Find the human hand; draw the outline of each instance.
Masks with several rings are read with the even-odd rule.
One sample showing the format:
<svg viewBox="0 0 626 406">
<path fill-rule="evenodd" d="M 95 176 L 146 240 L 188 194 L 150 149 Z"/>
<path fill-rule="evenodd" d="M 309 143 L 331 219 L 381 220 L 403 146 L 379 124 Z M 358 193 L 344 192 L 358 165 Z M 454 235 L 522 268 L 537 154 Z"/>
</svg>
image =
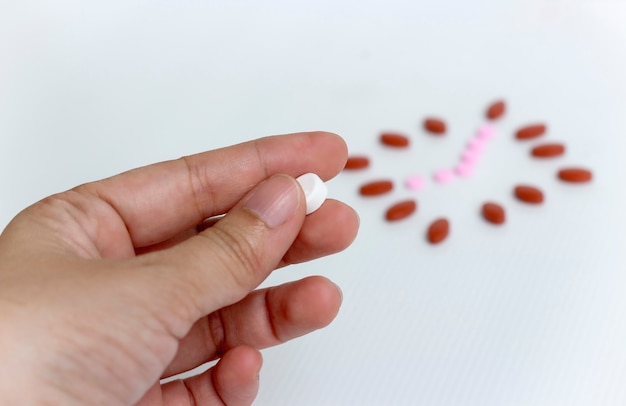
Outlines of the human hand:
<svg viewBox="0 0 626 406">
<path fill-rule="evenodd" d="M 0 404 L 202 405 L 207 404 L 247 405 L 255 399 L 262 359 L 258 349 L 275 345 L 325 326 L 337 315 L 341 300 L 340 290 L 326 278 L 312 277 L 267 289 L 253 290 L 276 268 L 341 251 L 353 241 L 359 224 L 355 212 L 343 203 L 328 199 L 317 212 L 305 217 L 304 195 L 293 177 L 310 171 L 326 180 L 338 174 L 345 162 L 347 151 L 342 139 L 330 133 L 303 133 L 267 138 L 141 168 L 43 199 L 18 215 L 0 235 Z M 160 385 L 160 379 L 183 372 L 214 359 L 219 362 L 201 375 Z M 198 226 L 204 219 L 229 213 L 211 225 Z"/>
</svg>

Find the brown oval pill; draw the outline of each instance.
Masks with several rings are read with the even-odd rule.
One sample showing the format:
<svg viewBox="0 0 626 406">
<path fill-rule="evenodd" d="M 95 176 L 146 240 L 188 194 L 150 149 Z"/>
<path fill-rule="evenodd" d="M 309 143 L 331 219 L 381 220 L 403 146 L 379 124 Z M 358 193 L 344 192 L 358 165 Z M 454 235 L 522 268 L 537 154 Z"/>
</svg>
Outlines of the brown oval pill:
<svg viewBox="0 0 626 406">
<path fill-rule="evenodd" d="M 498 100 L 489 106 L 486 112 L 486 117 L 491 120 L 494 120 L 499 118 L 505 113 L 506 107 L 505 102 L 502 100 Z"/>
<path fill-rule="evenodd" d="M 524 140 L 531 139 L 538 137 L 542 135 L 546 132 L 546 126 L 543 124 L 533 124 L 520 128 L 516 133 L 516 138 L 520 140 Z"/>
<path fill-rule="evenodd" d="M 380 139 L 383 144 L 388 146 L 400 148 L 404 148 L 409 146 L 409 138 L 403 134 L 397 133 L 385 132 L 387 133 L 382 133 Z"/>
<path fill-rule="evenodd" d="M 432 223 L 429 227 L 427 233 L 428 241 L 433 244 L 437 244 L 441 242 L 446 239 L 449 233 L 449 223 L 447 219 L 443 218 L 439 218 Z"/>
<path fill-rule="evenodd" d="M 387 193 L 393 189 L 393 185 L 392 181 L 388 180 L 381 180 L 377 181 L 370 182 L 365 184 L 360 187 L 360 194 L 366 196 L 372 196 Z"/>
<path fill-rule="evenodd" d="M 577 183 L 584 183 L 588 182 L 592 180 L 592 173 L 590 170 L 582 168 L 565 168 L 558 171 L 558 177 L 562 180 L 566 182 Z"/>
<path fill-rule="evenodd" d="M 492 202 L 485 202 L 482 207 L 482 213 L 484 218 L 489 222 L 495 224 L 503 224 L 506 219 L 506 214 L 504 208 L 500 205 L 496 203 Z"/>
<path fill-rule="evenodd" d="M 417 208 L 417 204 L 416 201 L 411 199 L 411 200 L 402 201 L 395 204 L 390 207 L 386 212 L 385 218 L 389 221 L 394 221 L 403 219 L 409 216 L 415 212 Z"/>
<path fill-rule="evenodd" d="M 364 156 L 352 156 L 347 159 L 344 169 L 348 170 L 352 170 L 363 169 L 369 167 L 370 162 L 369 158 L 368 158 Z"/>
<path fill-rule="evenodd" d="M 531 155 L 538 158 L 546 158 L 559 156 L 565 153 L 565 146 L 560 143 L 546 143 L 548 144 L 543 144 L 535 146 L 531 150 Z"/>
<path fill-rule="evenodd" d="M 431 133 L 436 134 L 444 134 L 446 131 L 446 124 L 443 120 L 435 118 L 426 118 L 424 121 L 424 129 Z"/>
<path fill-rule="evenodd" d="M 544 197 L 543 192 L 539 189 L 535 187 L 526 185 L 520 185 L 515 187 L 514 192 L 515 196 L 520 200 L 527 203 L 534 204 L 539 204 L 544 201 Z"/>
</svg>

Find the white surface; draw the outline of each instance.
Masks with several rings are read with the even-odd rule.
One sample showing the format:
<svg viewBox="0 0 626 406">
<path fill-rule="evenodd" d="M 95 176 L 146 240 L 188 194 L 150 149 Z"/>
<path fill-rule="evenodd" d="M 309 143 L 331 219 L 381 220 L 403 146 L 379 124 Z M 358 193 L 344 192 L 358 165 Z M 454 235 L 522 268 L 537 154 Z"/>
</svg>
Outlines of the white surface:
<svg viewBox="0 0 626 406">
<path fill-rule="evenodd" d="M 258 405 L 565 405 L 626 405 L 626 288 L 624 163 L 626 120 L 626 3 L 619 1 L 358 1 L 336 0 L 302 1 L 160 2 L 115 0 L 106 2 L 46 1 L 0 2 L 0 224 L 5 225 L 20 209 L 43 196 L 134 167 L 270 134 L 317 129 L 333 131 L 345 136 L 352 152 L 371 156 L 374 164 L 366 172 L 344 173 L 329 183 L 330 197 L 343 199 L 360 211 L 361 233 L 352 247 L 340 255 L 274 272 L 267 285 L 315 273 L 329 276 L 343 288 L 345 305 L 330 327 L 277 348 L 266 350 Z M 509 106 L 473 177 L 412 192 L 400 186 L 389 196 L 366 200 L 355 193 L 360 183 L 383 175 L 401 183 L 408 173 L 430 174 L 436 167 L 454 164 L 467 141 L 481 123 L 486 104 L 503 96 Z M 518 126 L 538 119 L 549 124 L 547 139 L 566 142 L 567 156 L 555 161 L 538 162 L 528 158 L 527 145 L 514 142 L 511 135 Z M 581 164 L 594 169 L 594 183 L 578 187 L 557 182 L 553 173 L 561 164 Z M 546 191 L 547 203 L 535 208 L 516 203 L 510 194 L 513 184 L 531 181 Z M 420 201 L 417 215 L 392 225 L 382 220 L 386 206 L 410 194 Z M 477 213 L 485 199 L 499 200 L 507 208 L 508 222 L 503 228 L 487 225 Z M 451 220 L 450 239 L 434 248 L 423 239 L 429 221 L 443 215 Z M 406 151 L 384 149 L 376 142 L 379 131 L 389 129 L 410 133 L 414 144 Z M 419 126 L 426 114 L 445 117 L 450 129 L 446 138 L 426 137 Z"/>
</svg>

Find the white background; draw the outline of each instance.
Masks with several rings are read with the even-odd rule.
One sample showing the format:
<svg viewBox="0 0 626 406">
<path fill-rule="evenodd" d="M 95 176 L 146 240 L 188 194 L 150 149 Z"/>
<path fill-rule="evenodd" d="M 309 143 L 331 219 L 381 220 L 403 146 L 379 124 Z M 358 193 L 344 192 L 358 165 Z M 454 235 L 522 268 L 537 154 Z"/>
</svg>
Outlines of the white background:
<svg viewBox="0 0 626 406">
<path fill-rule="evenodd" d="M 355 206 L 361 217 L 361 231 L 353 246 L 342 254 L 275 272 L 265 284 L 273 284 L 311 274 L 326 274 L 343 288 L 345 302 L 337 319 L 328 328 L 265 352 L 258 405 L 626 405 L 626 286 L 624 162 L 626 123 L 626 2 L 616 1 L 347 1 L 115 1 L 0 1 L 0 227 L 21 209 L 46 195 L 138 166 L 272 134 L 319 129 L 337 132 L 346 138 L 352 153 L 370 155 L 374 164 L 364 172 L 344 173 L 329 183 L 331 195 Z M 505 98 L 509 108 L 473 177 L 444 186 L 431 184 L 418 194 L 402 188 L 404 176 L 416 172 L 428 175 L 438 167 L 452 165 L 483 119 L 485 107 L 496 98 Z M 540 163 L 527 156 L 531 143 L 515 142 L 512 134 L 519 125 L 539 121 L 549 124 L 545 140 L 563 141 L 568 149 L 565 157 Z M 572 164 L 594 169 L 593 184 L 573 187 L 556 181 L 555 169 Z M 411 196 L 420 202 L 417 215 L 393 225 L 382 220 L 384 210 L 393 202 Z M 512 186 L 521 182 L 534 184 L 546 191 L 546 203 L 528 208 L 511 197 Z M 383 177 L 393 178 L 398 186 L 390 196 L 366 199 L 356 194 L 360 183 Z M 480 218 L 478 208 L 487 199 L 499 201 L 507 208 L 508 222 L 503 228 L 489 225 Z M 452 231 L 445 243 L 433 248 L 423 238 L 429 222 L 442 215 L 450 219 Z M 387 129 L 407 132 L 413 143 L 407 151 L 391 151 L 378 144 L 377 135 Z M 421 131 L 420 122 L 427 114 L 445 118 L 451 130 L 437 140 Z"/>
</svg>

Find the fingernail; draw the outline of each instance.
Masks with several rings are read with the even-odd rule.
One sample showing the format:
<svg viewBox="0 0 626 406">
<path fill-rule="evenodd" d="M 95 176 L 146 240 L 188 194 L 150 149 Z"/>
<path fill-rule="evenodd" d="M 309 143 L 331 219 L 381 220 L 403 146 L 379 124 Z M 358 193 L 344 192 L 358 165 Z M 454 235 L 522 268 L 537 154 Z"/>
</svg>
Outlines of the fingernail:
<svg viewBox="0 0 626 406">
<path fill-rule="evenodd" d="M 342 289 L 338 286 L 340 285 L 335 284 L 336 289 L 337 289 L 340 296 L 340 299 L 342 303 L 343 301 L 343 293 Z"/>
<path fill-rule="evenodd" d="M 244 207 L 258 215 L 258 216 L 268 227 L 273 228 L 283 224 L 288 218 L 292 216 L 298 204 L 299 195 L 298 187 L 295 180 L 283 175 L 276 175 L 263 182 L 253 193 L 245 203 Z"/>
</svg>

